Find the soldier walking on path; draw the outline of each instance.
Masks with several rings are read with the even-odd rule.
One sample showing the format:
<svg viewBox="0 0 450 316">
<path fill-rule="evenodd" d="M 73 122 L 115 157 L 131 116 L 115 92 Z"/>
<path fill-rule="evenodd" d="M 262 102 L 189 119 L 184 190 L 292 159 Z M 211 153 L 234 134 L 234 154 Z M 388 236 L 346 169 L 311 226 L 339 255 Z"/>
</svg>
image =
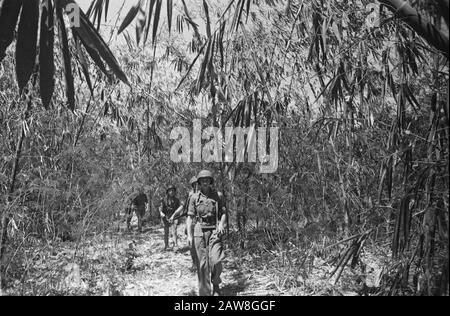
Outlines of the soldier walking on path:
<svg viewBox="0 0 450 316">
<path fill-rule="evenodd" d="M 142 232 L 143 219 L 145 214 L 146 209 L 149 207 L 147 195 L 144 192 L 143 188 L 139 187 L 130 197 L 130 202 L 128 206 L 126 211 L 127 215 L 127 229 L 131 231 L 131 220 L 134 212 L 136 214 L 138 221 L 138 232 Z"/>
<path fill-rule="evenodd" d="M 189 203 L 190 199 L 197 193 L 197 179 L 194 175 L 194 177 L 192 177 L 190 181 L 191 189 L 189 192 L 185 201 L 171 217 L 168 221 L 172 223 L 175 220 L 179 219 L 180 217 L 187 216 Z M 193 243 L 188 244 L 189 247 L 192 260 L 192 265 L 190 269 L 191 273 L 196 271 L 197 263 L 197 257 L 195 247 Z M 185 232 L 187 236 L 188 234 L 187 229 L 187 222 L 186 224 Z M 193 233 L 193 226 L 191 230 L 192 235 Z"/>
<path fill-rule="evenodd" d="M 169 231 L 171 227 L 174 246 L 174 250 L 178 247 L 178 241 L 177 230 L 178 222 L 174 221 L 171 225 L 169 219 L 180 206 L 180 202 L 176 195 L 176 186 L 170 185 L 166 191 L 166 197 L 162 200 L 159 208 L 159 212 L 163 223 L 164 229 L 164 240 L 165 246 L 164 250 L 167 250 L 169 246 Z"/>
<path fill-rule="evenodd" d="M 220 277 L 222 270 L 222 262 L 224 259 L 224 254 L 222 238 L 225 233 L 226 225 L 226 205 L 222 193 L 214 190 L 213 187 L 214 178 L 211 172 L 207 170 L 202 170 L 197 177 L 198 184 L 200 190 L 189 200 L 187 224 L 188 241 L 190 244 L 194 243 L 198 260 L 197 270 L 199 285 L 199 295 L 202 296 L 220 296 L 220 286 L 221 281 Z M 211 282 L 213 287 L 211 292 Z M 193 230 L 192 227 L 195 222 Z"/>
</svg>

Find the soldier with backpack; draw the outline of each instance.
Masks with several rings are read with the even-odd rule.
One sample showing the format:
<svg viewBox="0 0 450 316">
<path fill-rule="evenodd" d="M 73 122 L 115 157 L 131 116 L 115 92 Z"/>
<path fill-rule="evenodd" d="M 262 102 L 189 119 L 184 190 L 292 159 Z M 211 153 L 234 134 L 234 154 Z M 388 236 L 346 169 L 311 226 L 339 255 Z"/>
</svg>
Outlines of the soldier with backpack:
<svg viewBox="0 0 450 316">
<path fill-rule="evenodd" d="M 199 191 L 193 195 L 189 202 L 187 223 L 188 243 L 194 244 L 198 260 L 197 269 L 200 296 L 220 295 L 220 286 L 221 281 L 220 277 L 222 270 L 222 262 L 224 259 L 224 252 L 222 238 L 225 234 L 227 219 L 227 215 L 225 202 L 222 193 L 213 189 L 214 178 L 212 173 L 208 170 L 202 170 L 197 177 Z"/>
</svg>

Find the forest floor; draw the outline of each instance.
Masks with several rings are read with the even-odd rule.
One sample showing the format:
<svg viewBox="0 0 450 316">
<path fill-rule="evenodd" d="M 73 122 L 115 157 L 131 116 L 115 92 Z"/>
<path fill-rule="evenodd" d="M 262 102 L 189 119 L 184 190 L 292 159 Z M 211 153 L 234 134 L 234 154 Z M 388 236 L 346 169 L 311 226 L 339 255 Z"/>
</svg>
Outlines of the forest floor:
<svg viewBox="0 0 450 316">
<path fill-rule="evenodd" d="M 131 232 L 127 232 L 122 222 L 115 230 L 101 235 L 87 238 L 82 242 L 60 242 L 55 245 L 37 245 L 23 252 L 20 267 L 10 263 L 10 269 L 14 269 L 16 275 L 2 295 L 64 295 L 125 296 L 194 296 L 198 294 L 197 277 L 195 272 L 190 271 L 191 259 L 183 224 L 179 226 L 178 232 L 180 249 L 164 251 L 163 230 L 161 226 L 146 227 L 141 234 L 136 232 L 136 226 Z M 231 241 L 225 241 L 225 257 L 221 288 L 223 296 L 257 296 L 356 295 L 361 287 L 358 280 L 364 279 L 368 283 L 375 283 L 378 272 L 376 266 L 369 268 L 372 274 L 346 269 L 336 286 L 329 276 L 334 266 L 319 258 L 306 256 L 300 253 L 295 257 L 286 255 L 282 250 L 252 251 L 253 243 L 249 242 L 246 250 L 236 249 L 236 246 L 230 247 Z"/>
</svg>

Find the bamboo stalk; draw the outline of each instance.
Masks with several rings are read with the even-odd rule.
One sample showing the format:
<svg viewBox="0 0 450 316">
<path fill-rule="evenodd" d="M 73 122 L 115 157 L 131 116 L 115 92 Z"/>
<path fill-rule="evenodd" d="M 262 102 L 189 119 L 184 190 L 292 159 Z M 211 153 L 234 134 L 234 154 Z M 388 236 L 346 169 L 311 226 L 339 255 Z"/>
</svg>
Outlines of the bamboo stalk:
<svg viewBox="0 0 450 316">
<path fill-rule="evenodd" d="M 19 164 L 22 152 L 23 142 L 26 136 L 26 131 L 23 122 L 27 121 L 30 115 L 32 104 L 31 97 L 27 95 L 26 98 L 27 105 L 26 109 L 24 113 L 24 119 L 21 125 L 21 132 L 20 137 L 17 143 L 16 148 L 14 164 L 9 186 L 9 194 L 7 198 L 7 203 L 10 204 L 12 195 L 14 193 L 15 189 L 16 180 L 19 169 Z M 2 286 L 2 279 L 4 275 L 4 268 L 3 263 L 8 239 L 7 228 L 9 224 L 10 219 L 9 210 L 7 209 L 2 212 L 1 224 L 0 245 L 0 290 Z"/>
</svg>

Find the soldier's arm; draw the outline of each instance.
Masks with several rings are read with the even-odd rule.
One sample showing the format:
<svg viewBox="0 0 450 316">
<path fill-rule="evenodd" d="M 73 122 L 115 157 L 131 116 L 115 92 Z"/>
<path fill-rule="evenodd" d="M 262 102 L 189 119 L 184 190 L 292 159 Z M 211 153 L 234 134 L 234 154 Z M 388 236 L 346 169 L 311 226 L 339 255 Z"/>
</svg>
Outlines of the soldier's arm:
<svg viewBox="0 0 450 316">
<path fill-rule="evenodd" d="M 187 236 L 189 244 L 190 245 L 192 244 L 193 238 L 193 226 L 194 218 L 196 214 L 195 205 L 195 200 L 194 195 L 189 199 L 188 206 L 187 218 L 186 222 Z"/>
<path fill-rule="evenodd" d="M 194 216 L 190 215 L 188 215 L 186 221 L 187 237 L 189 245 L 192 245 L 193 237 L 192 230 L 193 232 L 193 220 Z"/>
<path fill-rule="evenodd" d="M 219 223 L 218 228 L 219 232 L 224 233 L 227 225 L 227 210 L 224 198 L 222 193 L 220 192 L 218 192 L 219 200 L 218 204 L 219 210 Z"/>
<path fill-rule="evenodd" d="M 148 213 L 149 209 L 150 204 L 149 201 L 147 194 L 145 194 L 145 209 Z"/>
<path fill-rule="evenodd" d="M 163 202 L 162 202 L 159 207 L 159 212 L 161 217 L 164 218 L 165 216 L 165 214 L 163 212 Z"/>
<path fill-rule="evenodd" d="M 179 206 L 171 217 L 170 220 L 173 220 L 181 215 L 182 212 L 184 207 L 184 203 L 182 201 L 180 205 L 181 206 Z"/>
</svg>

